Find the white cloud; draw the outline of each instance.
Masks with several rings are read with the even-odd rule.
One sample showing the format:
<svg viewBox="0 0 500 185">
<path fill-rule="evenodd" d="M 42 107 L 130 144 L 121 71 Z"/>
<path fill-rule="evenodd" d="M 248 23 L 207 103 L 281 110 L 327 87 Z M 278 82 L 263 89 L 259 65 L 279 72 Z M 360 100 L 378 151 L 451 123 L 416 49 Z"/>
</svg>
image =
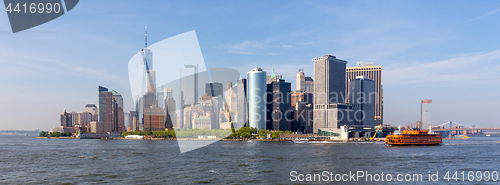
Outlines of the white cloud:
<svg viewBox="0 0 500 185">
<path fill-rule="evenodd" d="M 500 67 L 500 63 L 490 61 L 500 60 L 500 50 L 496 50 L 491 52 L 474 53 L 459 55 L 449 59 L 440 61 L 425 63 L 403 64 L 400 63 L 387 66 L 388 67 L 383 68 L 383 77 L 384 85 L 396 85 L 407 84 L 424 83 L 447 82 L 477 80 L 492 78 L 499 78 L 498 70 Z"/>
<path fill-rule="evenodd" d="M 500 7 L 492 11 L 486 13 L 471 20 L 472 21 L 474 21 L 485 18 L 492 16 L 500 12 Z"/>
<path fill-rule="evenodd" d="M 272 42 L 272 39 L 265 39 L 261 40 L 249 40 L 238 43 L 232 44 L 228 44 L 217 47 L 217 48 L 221 49 L 238 50 L 242 50 L 259 49 L 263 49 L 267 48 L 270 42 Z"/>
<path fill-rule="evenodd" d="M 44 58 L 43 56 L 39 56 L 35 57 L 30 55 L 25 54 L 21 54 L 11 51 L 3 50 L 0 55 L 4 56 L 4 61 L 0 65 L 0 69 L 15 69 L 16 74 L 23 73 L 23 75 L 34 75 L 47 72 L 54 73 L 64 73 L 74 75 L 78 75 L 83 76 L 88 78 L 92 78 L 96 77 L 100 79 L 112 82 L 120 83 L 124 78 L 120 76 L 114 74 L 109 71 L 103 71 L 92 68 L 84 67 L 57 60 L 57 59 Z M 6 71 L 8 73 L 3 73 L 3 75 L 8 75 L 10 72 Z"/>
</svg>

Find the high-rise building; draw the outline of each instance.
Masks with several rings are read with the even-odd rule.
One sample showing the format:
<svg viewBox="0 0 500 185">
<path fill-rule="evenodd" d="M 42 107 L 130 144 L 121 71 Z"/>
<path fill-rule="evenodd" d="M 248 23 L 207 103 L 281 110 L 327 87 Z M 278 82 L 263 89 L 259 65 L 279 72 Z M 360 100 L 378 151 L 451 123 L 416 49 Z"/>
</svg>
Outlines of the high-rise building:
<svg viewBox="0 0 500 185">
<path fill-rule="evenodd" d="M 164 131 L 166 127 L 165 124 L 165 114 L 164 109 L 152 106 L 149 108 L 145 108 L 144 111 L 144 131 Z"/>
<path fill-rule="evenodd" d="M 79 123 L 82 125 L 89 125 L 93 120 L 93 115 L 89 112 L 83 112 L 81 113 L 80 114 L 80 119 Z"/>
<path fill-rule="evenodd" d="M 163 87 L 163 98 L 162 102 L 164 103 L 163 108 L 166 109 L 166 103 L 165 105 L 166 100 L 175 98 L 173 96 L 173 90 L 174 89 L 165 87 L 164 89 Z"/>
<path fill-rule="evenodd" d="M 163 88 L 163 94 L 164 92 L 163 96 L 164 94 L 164 99 L 168 99 L 173 98 L 173 92 L 172 88 Z"/>
<path fill-rule="evenodd" d="M 307 76 L 305 76 L 305 74 L 302 69 L 300 69 L 297 75 L 296 80 L 296 92 L 307 92 L 309 93 L 314 91 L 314 82 L 312 78 Z"/>
<path fill-rule="evenodd" d="M 219 129 L 220 126 L 219 113 L 222 108 L 220 105 L 219 97 L 223 97 L 221 96 L 214 97 L 206 94 L 200 98 L 200 99 L 203 106 L 203 111 L 198 111 L 198 114 L 204 113 L 207 117 L 209 117 L 211 123 L 209 129 Z M 193 121 L 193 128 L 195 128 L 194 123 Z"/>
<path fill-rule="evenodd" d="M 236 89 L 237 97 L 237 121 L 235 126 L 234 124 L 234 128 L 241 128 L 245 126 L 248 126 L 248 112 L 247 91 L 247 79 L 244 78 L 237 81 Z"/>
<path fill-rule="evenodd" d="M 292 131 L 296 132 L 309 133 L 313 133 L 313 104 L 311 103 L 307 103 L 303 101 L 300 100 L 294 103 L 296 104 L 293 106 L 294 110 L 294 124 L 292 124 Z"/>
<path fill-rule="evenodd" d="M 267 102 L 266 129 L 274 130 L 289 131 L 291 130 L 291 126 L 293 121 L 293 109 L 291 109 L 291 83 L 287 82 L 284 80 L 277 80 L 279 81 L 274 81 L 267 85 Z"/>
<path fill-rule="evenodd" d="M 294 131 L 306 133 L 313 133 L 313 97 L 313 93 L 303 92 L 296 92 L 292 94 L 291 95 L 291 104 L 292 108 L 294 111 L 294 122 L 292 125 L 292 131 Z"/>
<path fill-rule="evenodd" d="M 295 106 L 296 103 L 300 101 L 305 103 L 308 104 L 313 104 L 313 93 L 298 92 L 294 92 L 296 93 L 291 94 L 291 106 Z"/>
<path fill-rule="evenodd" d="M 211 97 L 217 97 L 222 100 L 223 94 L 224 93 L 223 88 L 223 84 L 218 82 L 210 82 L 206 83 L 206 85 L 205 90 L 207 95 Z M 218 112 L 219 108 L 223 108 L 223 101 L 217 101 L 218 103 L 216 109 L 218 114 Z"/>
<path fill-rule="evenodd" d="M 345 78 L 347 61 L 341 60 L 331 55 L 325 55 L 325 56 L 312 59 L 314 63 L 314 119 L 313 132 L 318 133 L 319 129 L 323 128 L 328 129 L 337 129 L 347 121 L 346 116 L 350 110 L 349 106 L 344 104 L 345 100 L 346 82 Z"/>
<path fill-rule="evenodd" d="M 261 129 L 266 129 L 266 72 L 259 68 L 254 68 L 253 70 L 247 73 L 248 102 L 248 118 L 249 126 L 254 128 Z"/>
<path fill-rule="evenodd" d="M 113 110 L 114 114 L 114 125 L 112 130 L 115 132 L 124 132 L 126 131 L 125 124 L 124 116 L 123 103 L 123 99 L 120 93 L 117 92 L 113 90 L 112 93 L 112 97 L 114 102 L 114 106 Z"/>
<path fill-rule="evenodd" d="M 305 78 L 305 88 L 304 92 L 310 93 L 314 92 L 314 82 L 312 78 L 307 76 Z"/>
<path fill-rule="evenodd" d="M 273 67 L 271 75 L 266 75 L 266 83 L 268 84 L 274 81 L 278 81 L 282 79 L 282 75 L 276 74 L 274 73 L 274 69 Z"/>
<path fill-rule="evenodd" d="M 207 83 L 206 84 L 206 88 L 205 86 L 206 94 L 209 96 L 216 97 L 220 95 L 222 95 L 223 91 L 223 87 L 222 83 L 216 82 L 209 82 Z"/>
<path fill-rule="evenodd" d="M 96 123 L 101 123 L 103 126 L 103 132 L 124 132 L 125 130 L 124 118 L 123 105 L 123 99 L 119 93 L 115 91 L 109 92 L 107 88 L 100 86 L 98 88 L 98 94 L 99 100 L 97 112 L 98 112 L 98 119 Z"/>
<path fill-rule="evenodd" d="M 90 121 L 96 121 L 98 120 L 98 116 L 97 107 L 93 104 L 87 104 L 84 109 L 83 112 L 88 112 L 92 114 L 92 120 Z M 90 122 L 87 123 L 90 124 Z"/>
<path fill-rule="evenodd" d="M 346 82 L 351 79 L 356 79 L 357 76 L 363 76 L 367 77 L 367 78 L 375 81 L 375 92 L 377 93 L 375 96 L 375 114 L 374 118 L 375 122 L 374 124 L 376 125 L 383 124 L 383 97 L 382 74 L 382 67 L 380 66 L 376 66 L 372 63 L 370 63 L 358 62 L 356 67 L 347 67 L 346 70 Z"/>
<path fill-rule="evenodd" d="M 296 92 L 304 92 L 305 90 L 305 75 L 302 69 L 301 68 L 297 74 L 296 81 Z"/>
<path fill-rule="evenodd" d="M 72 112 L 70 113 L 72 121 L 70 122 L 72 123 L 71 127 L 73 127 L 73 126 L 78 124 L 79 126 L 80 124 L 80 113 L 74 112 Z"/>
<path fill-rule="evenodd" d="M 169 98 L 165 100 L 165 115 L 166 115 L 165 119 L 166 128 L 170 129 L 176 127 L 174 128 L 179 128 L 180 126 L 178 125 L 176 109 L 176 103 L 174 99 L 173 98 Z"/>
<path fill-rule="evenodd" d="M 95 121 L 92 121 L 90 124 L 91 128 L 91 132 L 94 133 L 106 133 L 104 123 Z"/>
<path fill-rule="evenodd" d="M 60 120 L 61 126 L 66 127 L 72 127 L 72 120 L 71 115 L 66 112 L 66 109 L 64 109 L 64 110 L 60 117 L 61 117 L 61 122 Z"/>
<path fill-rule="evenodd" d="M 137 111 L 130 111 L 128 115 L 129 117 L 128 122 L 129 120 L 129 127 L 131 127 L 131 131 L 133 131 L 138 130 L 137 123 Z"/>
<path fill-rule="evenodd" d="M 374 127 L 375 101 L 375 94 L 376 96 L 375 87 L 375 81 L 367 78 L 363 76 L 359 76 L 354 79 L 350 79 L 348 83 L 348 100 L 353 109 L 354 113 L 355 123 L 357 125 L 361 125 L 364 127 Z"/>
<path fill-rule="evenodd" d="M 431 125 L 432 123 L 432 99 L 428 99 L 424 100 L 421 100 L 421 118 L 420 122 L 427 125 Z M 422 129 L 422 126 L 420 126 L 420 129 Z"/>
<path fill-rule="evenodd" d="M 112 126 L 114 123 L 113 109 L 112 94 L 111 92 L 108 92 L 108 89 L 104 87 L 100 86 L 98 88 L 98 94 L 99 98 L 98 109 L 99 114 L 97 123 L 98 122 L 102 123 L 104 128 L 104 132 L 112 132 Z"/>
<path fill-rule="evenodd" d="M 147 31 L 145 34 L 145 47 L 141 51 L 141 60 L 140 65 L 141 69 L 140 90 L 139 98 L 136 105 L 136 110 L 138 114 L 137 121 L 137 129 L 142 130 L 150 130 L 156 127 L 158 118 L 157 113 L 160 112 L 164 113 L 161 107 L 164 101 L 159 101 L 157 96 L 156 87 L 156 82 L 155 71 L 153 67 L 153 61 L 152 54 L 151 50 L 147 48 Z M 165 120 L 165 116 L 163 113 L 163 124 L 164 125 Z M 147 120 L 149 125 L 145 125 Z M 152 126 L 151 121 L 155 122 Z M 163 98 L 164 94 L 160 96 Z M 152 118 L 151 115 L 155 115 Z M 157 126 L 160 128 L 163 126 Z M 148 118 L 145 116 L 148 115 Z M 159 106 L 159 102 L 161 103 Z"/>
<path fill-rule="evenodd" d="M 226 101 L 225 101 L 227 105 L 228 106 L 223 108 L 228 109 L 231 114 L 237 114 L 237 95 L 235 90 L 236 88 L 235 86 L 233 89 L 232 82 L 227 82 L 226 91 Z M 233 121 L 236 121 L 234 118 Z"/>
</svg>

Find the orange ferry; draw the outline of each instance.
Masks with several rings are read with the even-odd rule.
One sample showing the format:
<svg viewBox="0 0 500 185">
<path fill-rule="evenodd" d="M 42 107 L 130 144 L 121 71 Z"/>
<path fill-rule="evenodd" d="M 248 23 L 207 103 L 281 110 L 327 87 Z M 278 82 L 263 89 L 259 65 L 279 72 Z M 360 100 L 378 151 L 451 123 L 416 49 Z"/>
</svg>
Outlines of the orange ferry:
<svg viewBox="0 0 500 185">
<path fill-rule="evenodd" d="M 418 129 L 410 129 L 412 130 L 397 131 L 387 136 L 385 140 L 385 144 L 392 146 L 401 146 L 422 145 L 438 145 L 442 143 L 442 137 L 439 133 L 435 133 L 422 130 Z"/>
</svg>

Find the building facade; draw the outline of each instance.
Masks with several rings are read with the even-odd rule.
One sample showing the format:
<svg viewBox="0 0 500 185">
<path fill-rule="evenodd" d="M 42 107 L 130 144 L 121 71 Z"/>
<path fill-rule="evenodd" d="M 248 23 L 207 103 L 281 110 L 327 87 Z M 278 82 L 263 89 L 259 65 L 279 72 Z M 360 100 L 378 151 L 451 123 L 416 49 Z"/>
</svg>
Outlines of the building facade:
<svg viewBox="0 0 500 185">
<path fill-rule="evenodd" d="M 272 82 L 281 80 L 282 79 L 282 75 L 276 74 L 274 73 L 274 69 L 273 67 L 272 72 L 270 75 L 266 75 L 266 83 L 268 84 Z"/>
<path fill-rule="evenodd" d="M 104 132 L 111 132 L 111 128 L 114 123 L 113 120 L 114 119 L 112 105 L 112 93 L 107 91 L 109 90 L 108 89 L 104 87 L 100 86 L 98 88 L 98 98 L 99 96 L 98 103 L 98 113 L 99 111 L 98 117 L 98 121 L 96 121 L 104 124 Z"/>
<path fill-rule="evenodd" d="M 236 125 L 234 125 L 234 128 L 238 129 L 248 125 L 248 112 L 247 91 L 247 79 L 241 79 L 237 81 L 236 89 L 237 97 L 237 118 Z"/>
<path fill-rule="evenodd" d="M 266 129 L 266 72 L 259 68 L 254 68 L 253 70 L 247 73 L 248 102 L 248 106 L 249 108 L 248 113 L 248 117 L 249 127 L 260 129 Z"/>
<path fill-rule="evenodd" d="M 375 87 L 375 81 L 367 78 L 363 76 L 359 76 L 354 79 L 350 79 L 348 83 L 348 100 L 354 111 L 355 124 L 373 128 L 374 127 L 375 101 L 375 94 L 376 96 Z"/>
<path fill-rule="evenodd" d="M 97 107 L 93 104 L 87 104 L 84 109 L 83 112 L 88 112 L 92 114 L 92 120 L 90 121 L 96 121 L 98 120 L 98 116 Z M 88 122 L 89 124 L 91 123 L 89 122 Z"/>
<path fill-rule="evenodd" d="M 293 110 L 291 107 L 291 83 L 287 82 L 283 80 L 277 80 L 279 81 L 274 81 L 267 85 L 267 105 L 266 112 L 267 110 L 266 128 L 272 130 L 291 131 L 291 128 L 293 120 Z"/>
<path fill-rule="evenodd" d="M 305 76 L 305 74 L 302 69 L 297 73 L 296 80 L 296 92 L 306 92 L 310 93 L 314 91 L 314 82 L 311 77 L 309 77 Z"/>
<path fill-rule="evenodd" d="M 348 105 L 345 105 L 346 79 L 346 67 L 347 61 L 341 60 L 331 55 L 325 55 L 325 56 L 312 59 L 314 63 L 314 125 L 313 132 L 317 133 L 319 128 L 328 128 L 337 129 L 340 127 L 339 122 L 344 121 L 344 117 L 339 115 L 344 112 L 348 112 Z"/>
<path fill-rule="evenodd" d="M 375 116 L 374 114 L 375 125 L 383 124 L 383 97 L 382 74 L 382 66 L 376 66 L 372 63 L 358 62 L 356 67 L 346 67 L 346 83 L 349 80 L 354 79 L 358 76 L 364 76 L 371 80 L 375 80 L 375 93 L 376 91 L 375 100 Z"/>
<path fill-rule="evenodd" d="M 66 112 L 66 109 L 64 109 L 64 110 L 60 117 L 61 118 L 60 125 L 63 127 L 72 127 L 72 119 L 70 114 Z"/>
</svg>

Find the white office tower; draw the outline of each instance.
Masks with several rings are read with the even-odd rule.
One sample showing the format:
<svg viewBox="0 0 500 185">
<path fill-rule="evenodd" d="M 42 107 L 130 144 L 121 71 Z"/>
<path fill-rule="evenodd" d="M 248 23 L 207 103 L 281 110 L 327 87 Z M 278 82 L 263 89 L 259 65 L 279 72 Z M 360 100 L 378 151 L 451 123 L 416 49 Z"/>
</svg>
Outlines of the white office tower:
<svg viewBox="0 0 500 185">
<path fill-rule="evenodd" d="M 303 71 L 304 70 L 299 70 L 298 74 L 297 72 L 296 81 L 296 92 L 304 92 L 305 90 L 305 75 Z"/>
<path fill-rule="evenodd" d="M 156 83 L 155 72 L 153 69 L 152 53 L 150 49 L 147 48 L 147 30 L 145 33 L 145 48 L 141 50 L 140 55 L 141 53 L 140 70 L 140 79 L 141 77 L 139 88 L 139 94 L 140 100 L 136 106 L 136 110 L 138 113 L 138 117 L 139 127 L 141 128 L 143 125 L 144 108 L 149 108 L 152 104 L 157 104 L 156 93 Z"/>
<path fill-rule="evenodd" d="M 249 111 L 248 113 L 248 117 L 249 126 L 254 128 L 261 129 L 266 129 L 266 72 L 259 68 L 254 68 L 253 70 L 247 73 L 247 80 L 248 102 Z"/>
</svg>

